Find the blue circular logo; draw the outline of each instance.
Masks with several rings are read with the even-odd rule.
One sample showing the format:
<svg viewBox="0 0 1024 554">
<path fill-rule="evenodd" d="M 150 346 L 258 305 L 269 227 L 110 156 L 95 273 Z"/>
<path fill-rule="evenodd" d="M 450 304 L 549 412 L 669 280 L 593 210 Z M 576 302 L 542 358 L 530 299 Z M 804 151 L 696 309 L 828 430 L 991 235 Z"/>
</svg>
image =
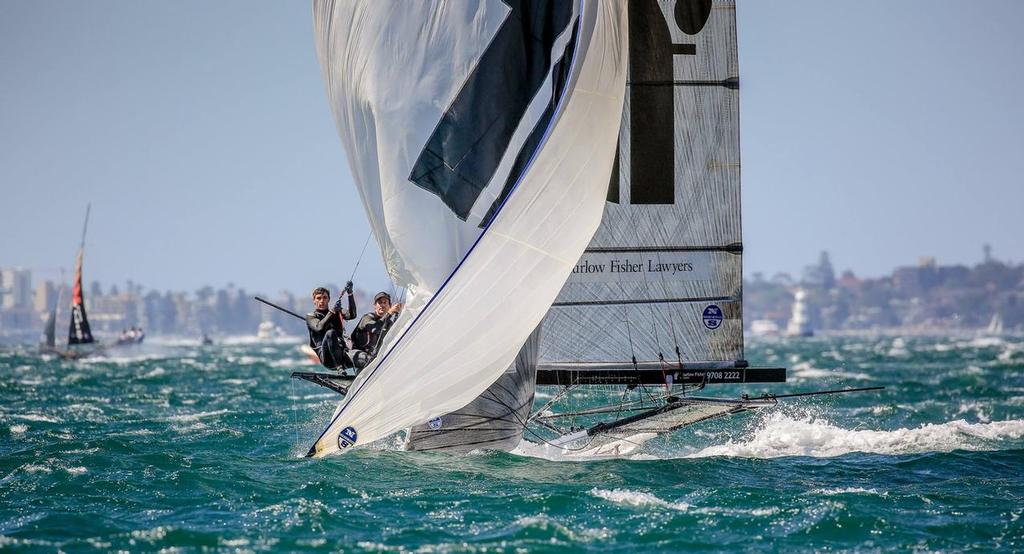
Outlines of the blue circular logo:
<svg viewBox="0 0 1024 554">
<path fill-rule="evenodd" d="M 719 328 L 723 321 L 723 317 L 722 310 L 716 305 L 712 304 L 705 308 L 702 316 L 705 327 L 712 330 Z"/>
<path fill-rule="evenodd" d="M 435 418 L 428 421 L 428 427 L 433 430 L 439 430 L 442 426 L 442 419 L 440 416 Z"/>
<path fill-rule="evenodd" d="M 356 430 L 350 426 L 343 429 L 338 436 L 338 446 L 341 450 L 355 444 L 358 436 Z"/>
</svg>

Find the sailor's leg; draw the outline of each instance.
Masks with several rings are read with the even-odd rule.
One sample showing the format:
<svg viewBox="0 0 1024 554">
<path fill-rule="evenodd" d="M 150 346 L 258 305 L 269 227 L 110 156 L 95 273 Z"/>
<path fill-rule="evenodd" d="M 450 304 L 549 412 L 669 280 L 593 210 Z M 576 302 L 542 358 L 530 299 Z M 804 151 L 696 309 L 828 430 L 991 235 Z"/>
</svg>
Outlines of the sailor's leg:
<svg viewBox="0 0 1024 554">
<path fill-rule="evenodd" d="M 339 369 L 344 367 L 344 362 L 346 358 L 345 349 L 341 341 L 339 336 L 334 329 L 330 329 L 325 334 L 321 347 L 321 361 L 324 366 L 330 369 Z"/>
</svg>

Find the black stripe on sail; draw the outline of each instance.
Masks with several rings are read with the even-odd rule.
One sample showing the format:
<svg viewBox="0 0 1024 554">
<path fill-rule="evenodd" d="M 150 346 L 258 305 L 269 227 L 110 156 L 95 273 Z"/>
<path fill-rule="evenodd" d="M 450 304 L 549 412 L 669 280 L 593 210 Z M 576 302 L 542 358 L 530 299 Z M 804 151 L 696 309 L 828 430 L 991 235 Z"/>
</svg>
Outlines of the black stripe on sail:
<svg viewBox="0 0 1024 554">
<path fill-rule="evenodd" d="M 73 305 L 69 330 L 69 336 L 68 340 L 69 344 L 84 344 L 93 343 L 94 341 L 86 315 L 84 305 Z"/>
<path fill-rule="evenodd" d="M 520 121 L 546 78 L 550 69 L 554 42 L 568 26 L 572 16 L 572 2 L 565 0 L 503 0 L 511 11 L 424 146 L 411 171 L 409 179 L 422 188 L 437 195 L 460 219 L 466 220 L 475 202 L 494 174 Z M 499 205 L 511 188 L 507 183 L 495 205 Z M 494 210 L 493 205 L 484 221 L 488 220 Z M 540 122 L 537 127 L 546 129 L 546 122 Z"/>
<path fill-rule="evenodd" d="M 674 92 L 671 87 L 631 87 L 627 90 L 630 98 L 629 126 L 630 131 L 630 204 L 671 204 L 675 203 Z M 656 2 L 630 1 L 629 6 L 629 70 L 631 83 L 645 83 L 651 81 L 671 81 L 673 77 L 673 46 L 670 33 L 661 9 Z"/>
<path fill-rule="evenodd" d="M 572 37 L 552 72 L 552 97 L 545 110 L 518 154 L 501 192 L 482 219 L 479 227 L 486 227 L 493 217 L 495 213 L 508 196 L 523 173 L 548 130 L 549 124 L 566 89 L 576 45 L 576 39 L 579 21 L 573 26 Z"/>
</svg>

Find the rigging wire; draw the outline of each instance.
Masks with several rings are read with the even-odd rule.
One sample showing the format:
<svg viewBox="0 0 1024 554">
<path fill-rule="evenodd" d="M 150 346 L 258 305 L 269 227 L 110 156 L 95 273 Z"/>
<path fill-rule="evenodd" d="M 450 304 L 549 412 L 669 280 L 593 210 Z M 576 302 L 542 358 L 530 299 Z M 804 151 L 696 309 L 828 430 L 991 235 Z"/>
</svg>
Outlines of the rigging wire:
<svg viewBox="0 0 1024 554">
<path fill-rule="evenodd" d="M 628 313 L 627 307 L 623 304 L 623 308 L 627 330 L 627 335 L 630 347 L 631 355 L 631 359 L 634 371 L 637 373 L 638 381 L 641 381 L 639 371 L 637 365 L 637 360 L 631 335 L 631 324 Z M 645 385 L 641 383 L 635 385 L 641 389 L 641 404 L 643 400 L 643 392 L 646 392 L 651 398 L 652 402 L 657 403 L 653 396 L 647 389 Z M 630 390 L 627 387 L 626 391 Z"/>
<path fill-rule="evenodd" d="M 351 281 L 353 280 L 356 273 L 360 264 L 369 242 L 373 234 L 372 229 L 368 234 L 356 263 L 350 276 L 348 280 Z"/>
</svg>

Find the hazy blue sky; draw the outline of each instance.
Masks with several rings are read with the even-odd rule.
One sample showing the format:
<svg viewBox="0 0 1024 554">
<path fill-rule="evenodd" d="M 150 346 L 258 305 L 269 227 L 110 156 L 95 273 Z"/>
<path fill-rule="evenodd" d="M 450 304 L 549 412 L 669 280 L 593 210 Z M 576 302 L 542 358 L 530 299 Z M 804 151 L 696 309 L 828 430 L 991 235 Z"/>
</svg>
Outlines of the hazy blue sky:
<svg viewBox="0 0 1024 554">
<path fill-rule="evenodd" d="M 0 266 L 21 265 L 45 278 L 72 264 L 86 202 L 94 204 L 88 242 L 87 278 L 108 284 L 132 279 L 154 289 L 189 289 L 232 282 L 253 291 L 305 290 L 323 281 L 345 281 L 369 232 L 329 112 L 313 47 L 309 4 L 301 1 L 0 1 Z M 1024 109 L 1020 105 L 1024 81 L 1024 2 L 1013 0 L 891 0 L 831 1 L 739 0 L 745 272 L 797 272 L 826 248 L 838 269 L 852 268 L 861 275 L 880 275 L 921 255 L 935 255 L 941 263 L 976 263 L 986 241 L 1002 259 L 1024 260 Z M 377 252 L 371 244 L 357 275 L 357 284 L 376 289 L 386 282 Z M 333 224 L 340 232 L 328 241 L 309 234 Z"/>
</svg>

